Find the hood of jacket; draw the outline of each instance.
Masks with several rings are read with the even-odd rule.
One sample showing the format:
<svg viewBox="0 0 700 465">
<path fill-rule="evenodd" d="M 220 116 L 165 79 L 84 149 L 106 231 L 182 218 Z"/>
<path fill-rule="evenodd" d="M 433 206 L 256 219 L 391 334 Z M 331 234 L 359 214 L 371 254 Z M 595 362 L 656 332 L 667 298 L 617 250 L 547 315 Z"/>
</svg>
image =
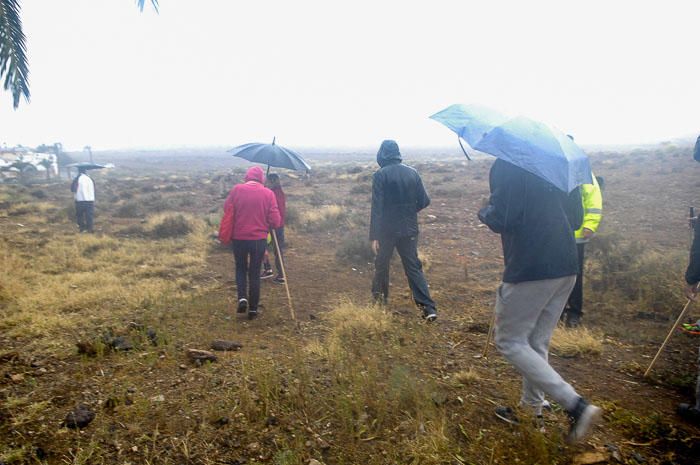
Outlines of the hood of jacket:
<svg viewBox="0 0 700 465">
<path fill-rule="evenodd" d="M 381 145 L 377 154 L 377 162 L 380 167 L 383 167 L 392 164 L 400 163 L 402 159 L 401 156 L 398 145 L 394 140 L 384 140 Z"/>
<path fill-rule="evenodd" d="M 246 182 L 250 181 L 254 181 L 258 182 L 262 184 L 264 183 L 264 172 L 259 166 L 255 166 L 248 169 L 246 173 L 245 180 Z"/>
</svg>

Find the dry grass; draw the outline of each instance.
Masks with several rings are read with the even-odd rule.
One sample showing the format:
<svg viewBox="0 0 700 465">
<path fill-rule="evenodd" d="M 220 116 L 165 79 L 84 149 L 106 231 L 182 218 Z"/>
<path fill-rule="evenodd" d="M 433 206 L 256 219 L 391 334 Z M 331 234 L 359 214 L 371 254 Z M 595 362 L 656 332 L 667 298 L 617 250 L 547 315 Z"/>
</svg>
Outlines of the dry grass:
<svg viewBox="0 0 700 465">
<path fill-rule="evenodd" d="M 149 307 L 158 300 L 182 297 L 190 293 L 192 277 L 204 268 L 208 246 L 204 222 L 190 217 L 191 232 L 187 236 L 156 241 L 141 239 L 122 239 L 105 236 L 68 234 L 34 247 L 31 253 L 23 250 L 1 249 L 0 255 L 3 265 L 0 269 L 0 328 L 12 337 L 31 337 L 34 344 L 43 345 L 60 333 L 64 334 L 89 322 L 97 323 L 111 320 L 136 309 Z M 157 217 L 152 224 L 160 224 Z"/>
<path fill-rule="evenodd" d="M 423 270 L 427 272 L 431 269 L 432 265 L 432 260 L 431 255 L 422 250 L 418 250 L 418 257 L 422 265 Z"/>
<path fill-rule="evenodd" d="M 300 222 L 303 228 L 309 231 L 320 231 L 332 229 L 339 226 L 339 223 L 346 217 L 346 213 L 343 207 L 339 205 L 326 205 L 303 211 L 300 216 Z"/>
<path fill-rule="evenodd" d="M 555 329 L 553 334 L 550 347 L 553 353 L 559 356 L 569 358 L 587 355 L 601 355 L 603 347 L 603 336 L 597 332 L 588 329 L 588 328 L 580 326 L 576 328 L 567 328 L 560 326 Z"/>
<path fill-rule="evenodd" d="M 472 368 L 468 368 L 470 369 L 464 370 L 459 372 L 454 375 L 454 380 L 459 384 L 467 386 L 472 385 L 482 380 L 482 376 L 478 372 Z"/>
</svg>

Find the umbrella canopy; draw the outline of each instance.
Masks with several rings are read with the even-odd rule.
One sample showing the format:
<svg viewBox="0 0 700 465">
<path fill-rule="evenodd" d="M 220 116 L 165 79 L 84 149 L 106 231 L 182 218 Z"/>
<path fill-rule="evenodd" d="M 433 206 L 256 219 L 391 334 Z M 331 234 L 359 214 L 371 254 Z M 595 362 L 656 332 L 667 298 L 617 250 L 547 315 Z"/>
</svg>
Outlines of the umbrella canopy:
<svg viewBox="0 0 700 465">
<path fill-rule="evenodd" d="M 67 164 L 66 167 L 69 168 L 76 168 L 80 170 L 86 170 L 101 169 L 109 167 L 106 165 L 98 164 L 90 162 L 77 162 L 75 163 Z"/>
<path fill-rule="evenodd" d="M 559 131 L 543 123 L 525 117 L 507 118 L 498 113 L 479 106 L 471 105 L 454 105 L 430 117 L 445 125 L 467 141 L 474 150 L 489 154 L 522 168 L 540 177 L 565 192 L 570 192 L 579 185 L 592 183 L 592 176 L 588 158 L 581 148 L 570 138 Z"/>
<path fill-rule="evenodd" d="M 472 148 L 487 133 L 495 127 L 506 122 L 508 117 L 486 107 L 474 104 L 470 105 L 454 104 L 439 112 L 434 114 L 430 118 L 446 126 L 467 142 Z"/>
<path fill-rule="evenodd" d="M 588 157 L 578 145 L 569 137 L 557 130 L 541 122 L 535 121 L 525 117 L 516 117 L 497 127 L 488 132 L 473 148 L 479 151 L 490 154 L 522 168 L 542 178 L 561 190 L 568 193 L 581 184 L 592 184 L 592 176 Z"/>
<path fill-rule="evenodd" d="M 250 143 L 241 145 L 227 151 L 235 156 L 249 161 L 264 164 L 270 166 L 300 171 L 311 171 L 310 165 L 296 152 L 281 146 L 277 145 L 274 140 L 271 144 L 257 143 Z"/>
</svg>

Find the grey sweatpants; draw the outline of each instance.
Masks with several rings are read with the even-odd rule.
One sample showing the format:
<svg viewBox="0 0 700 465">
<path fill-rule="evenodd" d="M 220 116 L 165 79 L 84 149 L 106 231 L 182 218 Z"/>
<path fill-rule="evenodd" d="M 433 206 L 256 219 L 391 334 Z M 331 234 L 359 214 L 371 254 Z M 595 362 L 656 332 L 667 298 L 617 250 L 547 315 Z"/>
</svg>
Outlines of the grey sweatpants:
<svg viewBox="0 0 700 465">
<path fill-rule="evenodd" d="M 502 283 L 497 292 L 496 306 L 495 341 L 497 348 L 502 354 L 523 376 L 521 403 L 533 407 L 536 414 L 541 414 L 545 393 L 567 410 L 573 410 L 578 402 L 579 396 L 572 386 L 564 381 L 548 362 L 548 351 L 551 337 L 576 280 L 576 275 L 561 278 L 513 283 Z"/>
</svg>

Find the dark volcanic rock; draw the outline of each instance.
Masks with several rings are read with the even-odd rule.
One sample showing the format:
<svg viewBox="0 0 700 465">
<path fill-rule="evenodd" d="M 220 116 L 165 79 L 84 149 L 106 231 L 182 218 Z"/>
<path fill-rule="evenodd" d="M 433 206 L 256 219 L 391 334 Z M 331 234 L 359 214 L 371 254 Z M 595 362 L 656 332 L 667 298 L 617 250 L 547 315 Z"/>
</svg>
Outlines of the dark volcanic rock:
<svg viewBox="0 0 700 465">
<path fill-rule="evenodd" d="M 210 345 L 211 349 L 218 351 L 236 351 L 242 348 L 242 344 L 231 341 L 221 340 L 213 340 Z"/>
<path fill-rule="evenodd" d="M 146 332 L 146 334 L 151 344 L 155 346 L 158 345 L 158 339 L 157 334 L 155 330 L 151 328 L 149 328 Z"/>
<path fill-rule="evenodd" d="M 109 344 L 114 350 L 128 351 L 133 349 L 133 343 L 127 338 L 123 336 L 117 336 L 112 339 Z"/>
<path fill-rule="evenodd" d="M 81 429 L 85 427 L 94 420 L 95 414 L 89 407 L 83 404 L 80 404 L 72 411 L 67 414 L 65 419 L 63 425 L 69 428 L 77 429 Z"/>
</svg>

